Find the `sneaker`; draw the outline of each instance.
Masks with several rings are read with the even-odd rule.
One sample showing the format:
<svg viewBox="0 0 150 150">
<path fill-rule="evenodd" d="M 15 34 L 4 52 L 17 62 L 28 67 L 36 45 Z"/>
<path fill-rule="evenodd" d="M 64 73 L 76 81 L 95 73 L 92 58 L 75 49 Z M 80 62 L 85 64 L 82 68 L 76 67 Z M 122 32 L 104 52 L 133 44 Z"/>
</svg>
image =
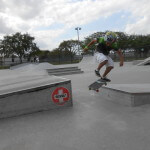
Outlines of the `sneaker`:
<svg viewBox="0 0 150 150">
<path fill-rule="evenodd" d="M 104 78 L 100 78 L 104 81 L 107 82 L 111 82 L 111 80 L 106 77 L 102 77 Z"/>
<path fill-rule="evenodd" d="M 96 76 L 101 77 L 101 76 L 98 70 L 95 70 L 95 72 Z"/>
</svg>

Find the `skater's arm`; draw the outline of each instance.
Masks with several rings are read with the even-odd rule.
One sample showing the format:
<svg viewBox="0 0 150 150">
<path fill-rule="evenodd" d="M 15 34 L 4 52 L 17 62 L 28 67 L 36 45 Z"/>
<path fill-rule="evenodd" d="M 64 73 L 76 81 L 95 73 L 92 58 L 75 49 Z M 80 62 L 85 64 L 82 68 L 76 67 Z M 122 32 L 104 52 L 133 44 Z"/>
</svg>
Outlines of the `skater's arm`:
<svg viewBox="0 0 150 150">
<path fill-rule="evenodd" d="M 94 40 L 91 41 L 84 49 L 84 51 L 87 51 L 89 47 L 95 43 L 96 42 L 98 41 L 94 39 Z"/>
<path fill-rule="evenodd" d="M 124 58 L 121 50 L 119 49 L 117 52 L 119 56 L 120 60 L 120 66 L 123 66 L 124 64 Z"/>
</svg>

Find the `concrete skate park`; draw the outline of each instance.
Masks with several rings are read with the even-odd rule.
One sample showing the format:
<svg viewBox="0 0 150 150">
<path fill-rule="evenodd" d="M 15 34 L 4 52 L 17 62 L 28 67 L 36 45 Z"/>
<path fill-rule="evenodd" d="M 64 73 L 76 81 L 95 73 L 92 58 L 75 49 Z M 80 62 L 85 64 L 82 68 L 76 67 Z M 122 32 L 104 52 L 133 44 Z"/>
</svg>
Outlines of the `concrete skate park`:
<svg viewBox="0 0 150 150">
<path fill-rule="evenodd" d="M 89 91 L 88 85 L 98 79 L 94 74 L 94 70 L 97 65 L 94 61 L 93 56 L 87 56 L 78 64 L 54 66 L 48 63 L 32 64 L 25 64 L 17 66 L 7 70 L 1 70 L 0 73 L 1 77 L 0 81 L 1 85 L 0 94 L 0 110 L 0 150 L 50 150 L 48 149 L 56 150 L 60 149 L 61 150 L 148 150 L 150 146 L 149 138 L 150 140 L 150 106 L 149 102 L 150 98 L 150 82 L 149 78 L 150 72 L 150 66 L 145 64 L 149 63 L 149 59 L 143 61 L 136 65 L 132 62 L 125 62 L 124 67 L 119 67 L 118 61 L 115 63 L 115 67 L 112 71 L 109 77 L 112 81 L 105 87 L 101 88 L 99 93 L 93 91 Z M 64 90 L 59 88 L 62 87 L 68 89 L 68 93 Z M 56 101 L 60 95 L 65 96 L 58 99 L 61 101 Z M 60 72 L 61 68 L 66 68 L 66 70 Z M 55 94 L 56 90 L 59 94 Z"/>
</svg>

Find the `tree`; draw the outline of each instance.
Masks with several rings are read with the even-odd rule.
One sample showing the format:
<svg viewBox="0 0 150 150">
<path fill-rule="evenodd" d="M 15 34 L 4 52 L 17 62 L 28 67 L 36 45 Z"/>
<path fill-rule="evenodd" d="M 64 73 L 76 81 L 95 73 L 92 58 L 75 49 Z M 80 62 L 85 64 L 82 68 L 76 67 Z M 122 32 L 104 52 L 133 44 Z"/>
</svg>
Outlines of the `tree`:
<svg viewBox="0 0 150 150">
<path fill-rule="evenodd" d="M 4 56 L 10 57 L 8 56 L 13 55 L 17 55 L 20 59 L 21 64 L 22 62 L 22 58 L 26 56 L 28 56 L 32 53 L 34 53 L 40 50 L 39 49 L 36 45 L 37 44 L 32 41 L 34 41 L 34 37 L 30 36 L 28 33 L 24 34 L 22 34 L 18 32 L 18 33 L 15 34 L 11 36 L 4 36 L 4 38 L 1 42 L 0 50 L 2 55 L 3 52 Z"/>
<path fill-rule="evenodd" d="M 66 41 L 62 41 L 64 42 L 60 43 L 59 48 L 61 55 L 62 56 L 68 57 L 67 56 L 71 58 L 71 62 L 72 62 L 74 55 L 79 54 L 80 54 L 80 46 L 81 48 L 80 44 L 81 46 L 81 42 L 77 43 L 79 42 L 76 40 L 70 40 Z M 80 45 L 78 45 L 79 43 Z"/>
<path fill-rule="evenodd" d="M 126 51 L 128 49 L 134 49 L 135 53 L 135 55 L 138 55 L 139 53 L 140 57 L 143 52 L 146 58 L 148 51 L 149 53 L 150 45 L 150 35 L 135 35 L 133 34 L 129 35 L 123 32 L 115 32 L 118 36 L 118 43 L 120 48 L 124 51 Z M 86 37 L 85 38 L 83 41 L 83 45 L 85 45 L 86 46 L 89 42 L 95 38 L 101 37 L 104 36 L 107 31 L 105 32 L 97 32 L 90 35 Z M 96 48 L 96 45 L 91 45 L 89 48 L 88 54 L 90 52 L 91 54 L 91 52 L 93 53 Z"/>
<path fill-rule="evenodd" d="M 60 43 L 59 48 L 61 51 L 68 51 L 73 54 L 77 54 L 81 52 L 79 52 L 80 48 L 80 43 L 81 45 L 80 41 L 79 44 L 77 40 L 69 40 L 67 41 L 62 41 L 64 42 Z M 78 47 L 78 43 L 79 45 L 79 50 Z"/>
</svg>

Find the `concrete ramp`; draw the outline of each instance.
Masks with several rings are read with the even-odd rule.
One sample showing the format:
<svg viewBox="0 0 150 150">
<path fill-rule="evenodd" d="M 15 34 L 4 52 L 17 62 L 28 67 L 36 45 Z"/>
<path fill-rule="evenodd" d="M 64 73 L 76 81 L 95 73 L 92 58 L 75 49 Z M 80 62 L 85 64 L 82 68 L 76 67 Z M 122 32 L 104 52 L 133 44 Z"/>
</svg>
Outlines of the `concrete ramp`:
<svg viewBox="0 0 150 150">
<path fill-rule="evenodd" d="M 150 84 L 111 84 L 107 86 L 102 88 L 100 91 L 100 96 L 101 96 L 107 100 L 108 100 L 121 104 L 129 106 L 138 106 L 146 104 L 150 104 Z"/>
<path fill-rule="evenodd" d="M 3 118 L 15 116 L 22 115 L 35 112 L 60 108 L 68 107 L 72 106 L 72 98 L 71 81 L 67 79 L 56 77 L 54 76 L 42 75 L 40 76 L 21 76 L 12 80 L 12 78 L 7 78 L 7 80 L 3 80 L 3 83 L 1 80 L 0 95 L 0 118 Z"/>
<path fill-rule="evenodd" d="M 14 66 L 10 67 L 11 70 L 23 71 L 34 70 L 43 70 L 55 68 L 55 66 L 49 63 L 45 62 L 43 63 L 24 63 Z"/>
<path fill-rule="evenodd" d="M 145 65 L 150 65 L 150 57 L 148 57 L 148 58 L 136 65 L 140 66 Z"/>
<path fill-rule="evenodd" d="M 79 64 L 80 66 L 84 65 L 83 66 L 86 64 L 87 65 L 88 64 L 92 65 L 91 64 L 93 65 L 95 62 L 94 56 L 88 55 L 90 56 L 84 56 Z"/>
<path fill-rule="evenodd" d="M 84 56 L 82 60 L 78 65 L 83 71 L 88 72 L 90 71 L 88 70 L 93 70 L 98 67 L 96 66 L 98 65 L 95 61 L 94 56 L 90 56 L 92 55 L 88 56 Z"/>
</svg>

